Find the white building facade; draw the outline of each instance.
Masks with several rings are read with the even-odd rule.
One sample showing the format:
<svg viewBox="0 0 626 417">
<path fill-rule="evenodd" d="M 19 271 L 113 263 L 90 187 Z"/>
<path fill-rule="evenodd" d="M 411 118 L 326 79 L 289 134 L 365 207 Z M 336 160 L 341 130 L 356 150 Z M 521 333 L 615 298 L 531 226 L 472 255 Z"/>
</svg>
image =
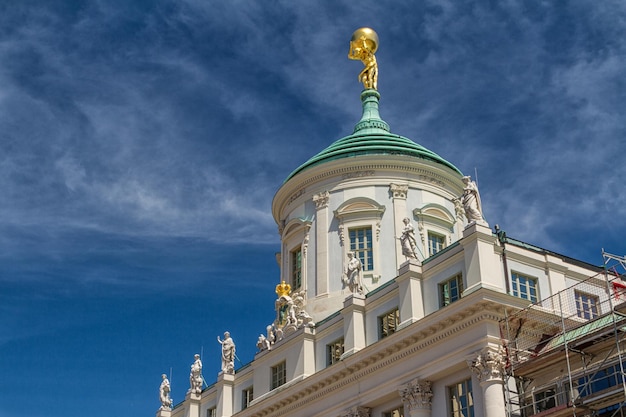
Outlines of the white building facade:
<svg viewBox="0 0 626 417">
<path fill-rule="evenodd" d="M 406 138 L 391 133 L 388 125 L 379 117 L 379 92 L 367 88 L 361 95 L 363 114 L 352 135 L 339 140 L 296 169 L 278 189 L 271 208 L 281 236 L 280 263 L 282 285 L 277 286 L 277 316 L 253 361 L 234 373 L 222 372 L 215 383 L 199 393 L 192 392 L 175 408 L 163 407 L 156 414 L 161 417 L 300 416 L 418 417 L 538 415 L 538 410 L 528 411 L 510 400 L 510 390 L 520 393 L 510 378 L 502 320 L 534 302 L 547 298 L 600 272 L 599 268 L 495 234 L 484 219 L 468 221 L 461 197 L 467 187 L 459 170 L 441 157 Z M 360 260 L 359 284 L 353 286 L 348 281 L 350 255 Z M 413 257 L 403 247 L 408 227 L 414 227 Z"/>
</svg>

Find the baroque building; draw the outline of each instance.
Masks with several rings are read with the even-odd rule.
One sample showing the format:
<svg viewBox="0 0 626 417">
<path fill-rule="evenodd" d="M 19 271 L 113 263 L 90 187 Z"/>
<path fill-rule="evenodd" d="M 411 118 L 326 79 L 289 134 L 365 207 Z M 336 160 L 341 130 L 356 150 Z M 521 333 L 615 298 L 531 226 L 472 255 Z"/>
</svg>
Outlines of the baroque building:
<svg viewBox="0 0 626 417">
<path fill-rule="evenodd" d="M 480 197 L 475 183 L 442 157 L 407 138 L 393 133 L 379 114 L 380 95 L 376 89 L 378 71 L 374 55 L 379 42 L 374 32 L 361 28 L 352 38 L 350 56 L 365 64 L 360 78 L 365 88 L 361 94 L 362 115 L 351 134 L 331 144 L 290 173 L 273 198 L 272 211 L 281 238 L 279 261 L 281 282 L 276 286 L 276 317 L 260 337 L 255 360 L 235 372 L 232 365 L 234 345 L 227 334 L 223 342 L 223 370 L 216 382 L 203 390 L 192 367 L 191 388 L 183 402 L 172 408 L 166 383 L 157 417 L 227 417 L 298 416 L 351 417 L 589 416 L 620 415 L 625 396 L 621 333 L 626 329 L 619 307 L 624 286 L 616 273 L 512 239 L 496 227 L 495 233 L 483 218 Z"/>
</svg>

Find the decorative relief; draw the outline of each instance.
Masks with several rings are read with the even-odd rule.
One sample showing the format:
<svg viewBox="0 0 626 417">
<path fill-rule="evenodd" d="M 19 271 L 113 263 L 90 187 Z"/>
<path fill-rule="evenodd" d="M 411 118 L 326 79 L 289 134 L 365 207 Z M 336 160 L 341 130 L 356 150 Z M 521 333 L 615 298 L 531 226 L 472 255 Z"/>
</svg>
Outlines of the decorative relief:
<svg viewBox="0 0 626 417">
<path fill-rule="evenodd" d="M 424 175 L 418 175 L 417 178 L 421 181 L 428 183 L 430 183 L 436 185 L 440 187 L 444 187 L 445 185 L 445 183 L 444 182 L 432 177 Z"/>
<path fill-rule="evenodd" d="M 278 233 L 281 237 L 282 236 L 284 229 L 285 225 L 285 221 L 284 219 L 277 225 L 278 229 Z"/>
<path fill-rule="evenodd" d="M 340 415 L 340 417 L 370 417 L 371 415 L 371 408 L 360 406 L 355 406 L 351 408 L 350 408 Z"/>
<path fill-rule="evenodd" d="M 344 244 L 345 236 L 344 229 L 344 225 L 339 223 L 338 230 L 340 241 L 340 245 L 343 246 Z"/>
<path fill-rule="evenodd" d="M 392 183 L 389 185 L 391 194 L 394 199 L 398 198 L 399 199 L 406 199 L 409 187 L 408 184 L 398 184 Z"/>
<path fill-rule="evenodd" d="M 376 175 L 374 170 L 367 170 L 365 171 L 360 171 L 348 173 L 342 175 L 342 179 L 348 179 L 364 177 Z"/>
<path fill-rule="evenodd" d="M 432 397 L 433 395 L 430 381 L 421 381 L 416 378 L 398 390 L 404 404 L 408 406 L 409 410 L 422 409 L 430 410 L 432 405 Z"/>
<path fill-rule="evenodd" d="M 329 202 L 330 194 L 328 191 L 325 191 L 314 195 L 313 200 L 316 206 L 316 209 L 319 210 L 327 207 Z"/>
<path fill-rule="evenodd" d="M 305 190 L 306 189 L 302 188 L 291 196 L 288 201 L 287 204 L 288 205 L 290 204 L 305 193 Z"/>
<path fill-rule="evenodd" d="M 378 221 L 376 223 L 376 240 L 379 241 L 381 229 L 381 223 L 382 222 Z"/>
<path fill-rule="evenodd" d="M 480 382 L 493 380 L 496 379 L 501 380 L 504 370 L 504 360 L 501 348 L 486 347 L 480 352 L 474 360 L 468 361 L 471 370 L 476 375 Z"/>
<path fill-rule="evenodd" d="M 305 235 L 302 244 L 302 250 L 303 256 L 306 256 L 308 248 L 308 244 L 309 242 L 311 225 L 307 224 L 306 226 L 305 224 Z"/>
</svg>

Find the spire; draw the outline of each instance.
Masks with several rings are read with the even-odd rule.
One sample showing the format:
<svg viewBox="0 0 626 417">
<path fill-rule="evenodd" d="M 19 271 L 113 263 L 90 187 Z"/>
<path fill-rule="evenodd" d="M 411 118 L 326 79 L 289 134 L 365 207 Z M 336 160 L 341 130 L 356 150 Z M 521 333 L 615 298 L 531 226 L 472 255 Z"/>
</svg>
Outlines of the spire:
<svg viewBox="0 0 626 417">
<path fill-rule="evenodd" d="M 366 89 L 361 94 L 361 98 L 363 110 L 361 119 L 355 126 L 353 134 L 359 133 L 360 134 L 386 133 L 390 133 L 390 127 L 385 121 L 380 118 L 379 111 L 379 103 L 380 95 L 375 89 Z"/>
</svg>

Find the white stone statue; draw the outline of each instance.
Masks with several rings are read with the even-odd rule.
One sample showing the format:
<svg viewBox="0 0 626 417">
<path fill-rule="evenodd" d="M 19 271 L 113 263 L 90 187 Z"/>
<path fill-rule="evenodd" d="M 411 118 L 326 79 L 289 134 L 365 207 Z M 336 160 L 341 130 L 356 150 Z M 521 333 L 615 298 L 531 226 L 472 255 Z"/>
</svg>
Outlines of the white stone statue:
<svg viewBox="0 0 626 417">
<path fill-rule="evenodd" d="M 342 279 L 344 286 L 348 286 L 351 292 L 356 293 L 363 294 L 362 277 L 362 264 L 359 258 L 355 256 L 354 252 L 348 252 L 348 261 L 346 267 L 345 272 Z"/>
<path fill-rule="evenodd" d="M 201 394 L 202 390 L 203 377 L 202 376 L 202 363 L 200 359 L 200 354 L 194 354 L 195 362 L 191 365 L 190 380 L 190 388 L 189 393 L 197 394 Z"/>
<path fill-rule="evenodd" d="M 224 332 L 224 340 L 222 341 L 218 335 L 217 340 L 222 346 L 222 371 L 227 374 L 234 374 L 234 363 L 236 347 L 228 331 Z"/>
<path fill-rule="evenodd" d="M 402 249 L 402 253 L 408 258 L 412 258 L 417 259 L 417 246 L 415 236 L 415 230 L 408 217 L 403 219 L 404 225 L 400 239 Z"/>
<path fill-rule="evenodd" d="M 256 345 L 259 350 L 260 351 L 271 350 L 271 344 L 269 340 L 262 334 L 260 334 Z"/>
<path fill-rule="evenodd" d="M 172 400 L 170 396 L 171 389 L 169 381 L 166 374 L 162 374 L 162 381 L 160 385 L 159 391 L 159 395 L 161 404 L 160 410 L 171 410 Z"/>
<path fill-rule="evenodd" d="M 463 206 L 468 223 L 483 222 L 484 220 L 482 212 L 482 206 L 479 192 L 476 183 L 468 176 L 464 176 L 462 179 L 465 186 L 463 194 L 460 199 Z"/>
</svg>

